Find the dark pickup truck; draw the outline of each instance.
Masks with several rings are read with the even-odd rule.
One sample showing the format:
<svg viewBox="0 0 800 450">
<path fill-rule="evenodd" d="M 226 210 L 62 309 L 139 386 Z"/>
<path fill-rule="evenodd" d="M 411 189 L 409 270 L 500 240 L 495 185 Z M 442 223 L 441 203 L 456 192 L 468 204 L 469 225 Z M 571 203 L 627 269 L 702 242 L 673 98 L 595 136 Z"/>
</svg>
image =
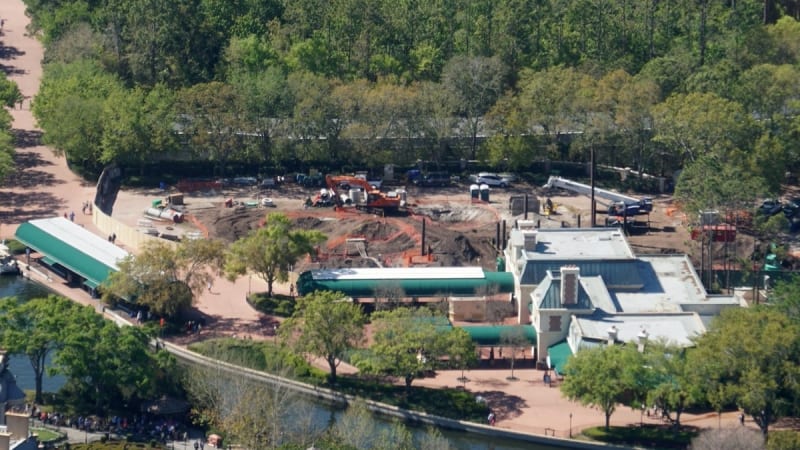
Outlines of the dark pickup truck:
<svg viewBox="0 0 800 450">
<path fill-rule="evenodd" d="M 440 186 L 442 187 L 450 185 L 451 181 L 449 174 L 442 172 L 433 172 L 425 175 L 413 181 L 418 186 L 432 187 L 433 186 Z"/>
</svg>

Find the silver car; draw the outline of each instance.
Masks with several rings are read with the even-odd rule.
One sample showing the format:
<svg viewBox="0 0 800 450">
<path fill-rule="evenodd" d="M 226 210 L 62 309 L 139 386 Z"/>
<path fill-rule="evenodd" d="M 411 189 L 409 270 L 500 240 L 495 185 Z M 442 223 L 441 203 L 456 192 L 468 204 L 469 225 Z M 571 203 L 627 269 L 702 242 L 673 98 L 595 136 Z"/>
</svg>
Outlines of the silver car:
<svg viewBox="0 0 800 450">
<path fill-rule="evenodd" d="M 506 188 L 510 185 L 509 181 L 495 174 L 491 174 L 481 173 L 477 178 L 477 184 L 485 184 L 491 187 L 495 187 Z"/>
</svg>

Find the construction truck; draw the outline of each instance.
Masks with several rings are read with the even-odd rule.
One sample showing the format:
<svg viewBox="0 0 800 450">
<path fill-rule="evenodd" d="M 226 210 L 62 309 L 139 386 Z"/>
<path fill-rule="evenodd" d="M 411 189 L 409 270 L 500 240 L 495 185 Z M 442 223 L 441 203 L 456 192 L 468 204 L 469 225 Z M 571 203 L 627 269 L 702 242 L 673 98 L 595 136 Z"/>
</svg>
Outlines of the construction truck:
<svg viewBox="0 0 800 450">
<path fill-rule="evenodd" d="M 644 214 L 648 214 L 652 212 L 653 206 L 652 199 L 647 197 L 643 198 L 637 198 L 611 191 L 594 187 L 594 194 L 596 201 L 607 208 L 609 216 L 632 216 Z M 587 185 L 569 180 L 561 177 L 551 176 L 543 187 L 548 188 L 559 188 L 590 197 L 592 194 L 592 187 Z"/>
<path fill-rule="evenodd" d="M 328 190 L 334 193 L 334 200 L 337 206 L 344 207 L 351 206 L 361 210 L 384 215 L 396 213 L 405 207 L 405 197 L 396 191 L 384 193 L 372 185 L 366 179 L 359 177 L 342 175 L 342 176 L 327 175 L 325 179 Z"/>
</svg>

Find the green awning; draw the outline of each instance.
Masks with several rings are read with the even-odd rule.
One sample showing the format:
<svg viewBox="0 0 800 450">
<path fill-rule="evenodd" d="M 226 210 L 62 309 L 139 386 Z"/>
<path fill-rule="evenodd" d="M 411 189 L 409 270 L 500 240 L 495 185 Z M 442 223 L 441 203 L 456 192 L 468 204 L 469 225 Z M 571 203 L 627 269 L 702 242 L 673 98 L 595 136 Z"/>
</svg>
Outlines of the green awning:
<svg viewBox="0 0 800 450">
<path fill-rule="evenodd" d="M 53 259 L 47 256 L 45 256 L 41 258 L 41 261 L 48 265 L 52 266 L 58 263 Z"/>
<path fill-rule="evenodd" d="M 536 331 L 534 327 L 530 325 L 496 325 L 494 326 L 466 326 L 462 327 L 469 333 L 473 341 L 480 346 L 496 346 L 502 344 L 503 337 L 516 328 L 521 328 L 526 339 L 532 344 L 537 343 Z"/>
<path fill-rule="evenodd" d="M 565 340 L 548 347 L 547 359 L 549 366 L 555 370 L 556 374 L 563 375 L 564 373 L 564 366 L 566 362 L 572 355 L 572 351 L 566 340 Z"/>
<path fill-rule="evenodd" d="M 99 285 L 99 283 L 98 283 L 88 279 L 84 281 L 83 284 L 84 285 L 91 289 L 96 289 Z"/>
</svg>

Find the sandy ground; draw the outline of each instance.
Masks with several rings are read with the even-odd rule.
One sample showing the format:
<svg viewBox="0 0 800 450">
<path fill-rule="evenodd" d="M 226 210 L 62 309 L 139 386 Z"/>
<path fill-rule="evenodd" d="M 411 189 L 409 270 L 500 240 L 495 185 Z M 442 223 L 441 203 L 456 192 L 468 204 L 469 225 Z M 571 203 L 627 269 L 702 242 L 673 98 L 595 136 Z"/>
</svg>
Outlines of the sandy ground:
<svg viewBox="0 0 800 450">
<path fill-rule="evenodd" d="M 95 186 L 85 183 L 69 170 L 63 157 L 55 155 L 52 150 L 39 144 L 40 133 L 30 111 L 31 100 L 36 94 L 41 76 L 42 47 L 39 42 L 26 34 L 25 28 L 30 20 L 25 16 L 23 0 L 3 0 L 0 4 L 0 17 L 6 20 L 0 38 L 0 64 L 11 79 L 17 82 L 26 98 L 21 107 L 11 110 L 17 141 L 17 172 L 0 187 L 0 237 L 11 238 L 20 223 L 32 219 L 50 217 L 75 211 L 76 222 L 95 232 L 90 216 L 81 214 L 82 203 L 94 197 Z M 484 397 L 498 413 L 497 426 L 537 434 L 569 435 L 570 423 L 575 433 L 581 428 L 603 424 L 603 416 L 599 411 L 564 400 L 557 389 L 545 386 L 542 382 L 543 372 L 532 369 L 515 370 L 518 381 L 507 381 L 510 369 L 480 369 L 466 372 L 467 383 L 458 382 L 461 371 L 441 371 L 433 378 L 414 381 L 416 385 L 461 387 Z M 271 326 L 245 301 L 246 292 L 266 289 L 258 278 L 243 277 L 233 282 L 221 279 L 216 281 L 210 291 L 201 293 L 197 301 L 197 313 L 209 318 L 209 326 L 202 330 L 200 338 L 217 335 L 252 335 L 258 338 L 270 335 Z M 121 193 L 115 206 L 115 216 L 122 220 L 149 205 L 155 192 L 127 191 Z M 737 426 L 737 412 L 723 414 L 721 421 L 715 414 L 685 415 L 683 421 L 700 427 Z M 82 290 L 70 288 L 57 279 L 48 280 L 35 273 L 29 274 L 55 290 L 80 302 L 102 308 Z M 621 406 L 612 417 L 612 424 L 619 425 L 653 421 L 637 411 Z M 575 213 L 568 206 L 584 200 L 575 197 L 553 198 L 566 209 L 561 211 L 564 216 Z M 288 284 L 278 284 L 276 292 L 288 294 Z M 352 372 L 352 368 L 342 367 L 341 373 Z M 197 198 L 198 204 L 209 200 Z"/>
</svg>

